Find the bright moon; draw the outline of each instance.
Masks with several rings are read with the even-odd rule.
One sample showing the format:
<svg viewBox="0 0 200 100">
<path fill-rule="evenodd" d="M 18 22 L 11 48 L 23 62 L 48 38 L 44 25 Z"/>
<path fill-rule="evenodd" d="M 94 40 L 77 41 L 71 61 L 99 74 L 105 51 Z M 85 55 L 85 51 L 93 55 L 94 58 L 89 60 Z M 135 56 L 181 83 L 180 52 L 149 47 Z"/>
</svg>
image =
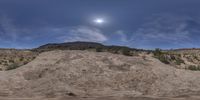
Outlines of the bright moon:
<svg viewBox="0 0 200 100">
<path fill-rule="evenodd" d="M 102 18 L 98 18 L 94 20 L 95 23 L 100 24 L 104 23 L 104 20 Z"/>
</svg>

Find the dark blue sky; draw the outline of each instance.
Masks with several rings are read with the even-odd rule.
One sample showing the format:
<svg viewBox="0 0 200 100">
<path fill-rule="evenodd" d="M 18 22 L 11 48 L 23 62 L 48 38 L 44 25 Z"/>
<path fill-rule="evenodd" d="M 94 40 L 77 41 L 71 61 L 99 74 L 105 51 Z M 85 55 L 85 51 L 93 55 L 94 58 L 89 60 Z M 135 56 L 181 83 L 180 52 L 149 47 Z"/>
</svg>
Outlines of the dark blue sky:
<svg viewBox="0 0 200 100">
<path fill-rule="evenodd" d="M 77 41 L 87 41 L 98 42 L 110 45 L 123 45 L 132 47 L 149 49 L 158 48 L 168 49 L 173 48 L 200 48 L 200 1 L 198 0 L 0 0 L 0 48 L 33 48 L 48 43 L 55 43 Z M 106 22 L 98 25 L 93 22 L 95 18 L 101 18 Z"/>
</svg>

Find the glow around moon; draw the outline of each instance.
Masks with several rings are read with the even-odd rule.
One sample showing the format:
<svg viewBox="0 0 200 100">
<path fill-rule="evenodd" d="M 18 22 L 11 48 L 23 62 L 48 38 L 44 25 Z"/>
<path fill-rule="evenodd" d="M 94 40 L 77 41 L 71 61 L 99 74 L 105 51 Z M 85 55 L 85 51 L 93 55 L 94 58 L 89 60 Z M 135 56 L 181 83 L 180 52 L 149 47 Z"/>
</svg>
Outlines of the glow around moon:
<svg viewBox="0 0 200 100">
<path fill-rule="evenodd" d="M 100 18 L 97 18 L 93 21 L 97 24 L 101 24 L 105 22 L 104 19 Z"/>
</svg>

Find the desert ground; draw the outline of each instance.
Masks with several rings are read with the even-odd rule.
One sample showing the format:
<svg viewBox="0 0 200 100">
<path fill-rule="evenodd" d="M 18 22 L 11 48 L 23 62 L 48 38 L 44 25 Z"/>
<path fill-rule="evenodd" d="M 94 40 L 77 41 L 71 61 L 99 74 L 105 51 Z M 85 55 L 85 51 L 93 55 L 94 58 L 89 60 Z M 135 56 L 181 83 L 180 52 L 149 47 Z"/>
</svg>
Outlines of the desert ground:
<svg viewBox="0 0 200 100">
<path fill-rule="evenodd" d="M 200 72 L 182 69 L 178 69 L 173 66 L 165 64 L 153 57 L 148 55 L 136 56 L 128 56 L 117 54 L 110 53 L 106 52 L 99 52 L 76 50 L 54 50 L 41 53 L 32 61 L 18 68 L 12 70 L 0 72 L 0 100 L 200 100 L 199 93 L 200 95 Z"/>
</svg>

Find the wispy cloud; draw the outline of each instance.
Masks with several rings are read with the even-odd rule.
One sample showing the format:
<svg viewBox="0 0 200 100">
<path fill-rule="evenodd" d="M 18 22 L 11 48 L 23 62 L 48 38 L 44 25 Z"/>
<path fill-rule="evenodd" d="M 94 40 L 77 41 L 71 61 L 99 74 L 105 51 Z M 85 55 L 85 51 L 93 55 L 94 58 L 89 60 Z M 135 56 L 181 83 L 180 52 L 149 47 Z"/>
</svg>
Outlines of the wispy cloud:
<svg viewBox="0 0 200 100">
<path fill-rule="evenodd" d="M 198 28 L 196 27 L 192 27 L 192 24 L 195 24 L 189 22 L 194 22 L 197 24 L 198 23 L 198 19 L 196 19 L 186 16 L 182 16 L 167 14 L 162 14 L 160 15 L 159 15 L 149 18 L 149 21 L 143 24 L 142 27 L 141 27 L 133 33 L 132 38 L 130 41 L 135 42 L 140 42 L 141 45 L 152 43 L 153 46 L 156 41 L 159 45 L 159 41 L 161 43 L 166 43 L 165 46 L 166 44 L 175 45 L 180 47 L 187 46 L 195 46 L 195 42 L 194 44 L 193 41 L 194 37 L 190 37 L 195 34 L 197 34 L 194 32 L 200 32 Z M 194 25 L 196 26 L 198 25 Z M 199 25 L 200 27 L 200 24 Z M 145 44 L 142 44 L 143 43 Z"/>
<path fill-rule="evenodd" d="M 64 41 L 63 42 L 81 41 L 99 42 L 104 42 L 108 40 L 108 37 L 102 33 L 99 29 L 93 27 L 83 26 L 76 26 L 78 27 L 62 28 L 58 28 L 56 29 L 57 33 L 60 33 L 60 36 L 57 38 Z"/>
<path fill-rule="evenodd" d="M 2 43 L 1 47 L 3 45 L 7 45 L 3 47 L 5 47 L 9 46 L 15 48 L 22 48 L 23 43 L 24 45 L 23 41 L 20 45 L 19 42 L 21 41 L 30 40 L 32 38 L 33 34 L 31 36 L 30 34 L 32 33 L 28 33 L 31 31 L 26 29 L 20 28 L 19 28 L 14 24 L 13 20 L 4 14 L 3 13 L 0 17 L 0 42 Z"/>
<path fill-rule="evenodd" d="M 158 47 L 165 48 L 170 48 L 177 47 L 175 48 L 190 47 L 197 47 L 197 45 L 199 44 L 195 43 L 195 35 L 199 34 L 200 32 L 200 28 L 199 30 L 200 24 L 200 19 L 197 19 L 192 17 L 186 16 L 182 16 L 170 14 L 161 14 L 150 17 L 146 22 L 144 22 L 139 28 L 134 31 L 134 29 L 132 32 L 128 33 L 124 30 L 120 30 L 116 32 L 117 37 L 118 36 L 116 40 L 122 44 L 125 44 L 129 46 L 141 48 L 154 48 Z"/>
<path fill-rule="evenodd" d="M 35 45 L 40 45 L 51 42 L 64 42 L 81 41 L 100 42 L 104 42 L 108 40 L 108 38 L 107 36 L 103 34 L 101 30 L 94 27 L 83 26 L 65 27 L 46 27 L 39 29 L 34 30 L 34 29 L 25 28 L 21 27 L 17 27 L 13 22 L 14 21 L 6 16 L 0 16 L 0 42 L 3 44 L 0 46 L 5 47 L 9 47 L 22 48 L 24 45 L 25 49 L 27 47 L 31 47 L 33 40 L 34 40 Z"/>
<path fill-rule="evenodd" d="M 77 26 L 79 27 L 75 27 L 69 30 L 67 36 L 65 36 L 65 40 L 64 40 L 65 42 L 78 41 L 84 41 L 99 42 L 104 42 L 108 40 L 108 39 L 99 29 L 91 27 L 83 26 Z"/>
<path fill-rule="evenodd" d="M 8 39 L 11 41 L 14 40 L 12 41 L 16 40 L 18 31 L 12 23 L 12 21 L 5 16 L 0 16 L 0 38 L 1 40 Z"/>
<path fill-rule="evenodd" d="M 119 45 L 123 45 L 141 48 L 144 48 L 167 47 L 171 48 L 176 47 L 198 47 L 200 40 L 198 40 L 200 31 L 199 26 L 200 28 L 200 19 L 192 17 L 187 16 L 183 16 L 168 14 L 159 14 L 149 18 L 147 21 L 141 22 L 143 23 L 138 29 L 134 30 L 119 30 L 115 29 L 107 31 L 102 28 L 95 27 L 89 26 L 48 26 L 43 27 L 34 29 L 27 27 L 19 27 L 12 22 L 14 21 L 5 16 L 0 16 L 0 42 L 5 45 L 1 47 L 4 47 L 9 44 L 12 47 L 16 47 L 20 48 L 24 46 L 28 47 L 34 41 L 33 46 L 39 45 L 51 42 L 62 42 L 83 41 L 98 42 Z M 103 32 L 109 33 L 108 35 Z"/>
<path fill-rule="evenodd" d="M 126 42 L 124 43 L 129 42 L 129 40 L 127 35 L 123 30 L 120 30 L 116 31 L 117 36 L 118 35 L 121 42 Z"/>
<path fill-rule="evenodd" d="M 186 22 L 187 18 L 183 17 L 172 16 L 162 15 L 163 16 L 159 16 L 156 18 L 152 19 L 152 21 L 146 23 L 139 29 L 136 32 L 137 35 L 141 35 L 142 39 L 151 40 L 151 39 L 155 40 L 166 41 L 170 41 L 174 43 L 177 43 L 182 42 L 186 40 L 190 40 L 190 31 L 187 29 L 188 23 Z"/>
</svg>

